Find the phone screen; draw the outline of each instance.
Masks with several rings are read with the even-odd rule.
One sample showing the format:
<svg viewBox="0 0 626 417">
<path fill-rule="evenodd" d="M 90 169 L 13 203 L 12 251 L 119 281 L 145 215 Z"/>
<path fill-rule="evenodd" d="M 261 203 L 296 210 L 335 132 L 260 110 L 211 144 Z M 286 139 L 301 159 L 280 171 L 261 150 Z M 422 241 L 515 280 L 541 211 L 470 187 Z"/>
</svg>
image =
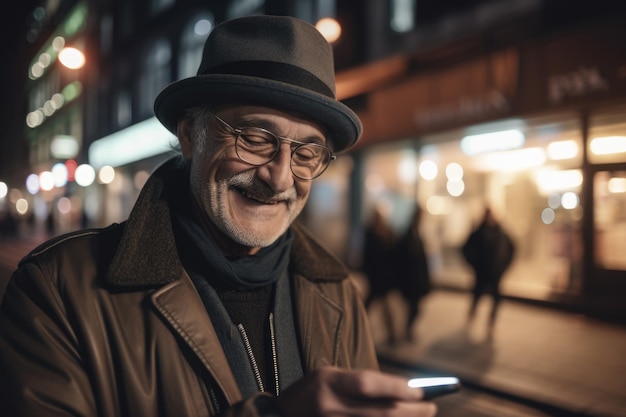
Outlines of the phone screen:
<svg viewBox="0 0 626 417">
<path fill-rule="evenodd" d="M 421 378 L 413 378 L 408 381 L 408 386 L 414 388 L 422 388 L 424 392 L 424 399 L 429 400 L 440 396 L 458 391 L 461 385 L 460 380 L 456 377 L 425 377 Z"/>
</svg>

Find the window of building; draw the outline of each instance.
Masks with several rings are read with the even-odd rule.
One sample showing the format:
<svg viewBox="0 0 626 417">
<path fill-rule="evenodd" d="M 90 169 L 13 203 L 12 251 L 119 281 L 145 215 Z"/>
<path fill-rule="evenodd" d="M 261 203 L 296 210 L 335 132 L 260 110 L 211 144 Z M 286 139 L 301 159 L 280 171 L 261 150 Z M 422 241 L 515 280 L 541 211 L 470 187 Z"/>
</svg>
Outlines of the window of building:
<svg viewBox="0 0 626 417">
<path fill-rule="evenodd" d="M 181 42 L 181 51 L 177 61 L 179 61 L 178 68 L 179 72 L 178 77 L 180 79 L 192 76 L 196 74 L 201 61 L 203 45 L 213 28 L 215 23 L 213 15 L 208 12 L 204 12 L 195 16 L 186 26 L 183 31 Z"/>
<path fill-rule="evenodd" d="M 392 0 L 391 4 L 390 23 L 392 30 L 399 33 L 411 32 L 415 27 L 416 0 Z"/>
<path fill-rule="evenodd" d="M 157 14 L 167 9 L 175 3 L 175 0 L 151 0 L 150 5 L 150 9 L 152 13 L 153 14 Z"/>
<path fill-rule="evenodd" d="M 336 0 L 317 0 L 316 9 L 316 20 L 326 17 L 336 17 Z"/>
<path fill-rule="evenodd" d="M 233 0 L 228 3 L 226 15 L 228 19 L 259 13 L 264 13 L 265 0 Z M 301 0 L 297 2 L 299 3 L 303 1 Z"/>
<path fill-rule="evenodd" d="M 171 46 L 169 41 L 165 38 L 159 38 L 152 46 L 147 55 L 143 64 L 143 69 L 139 78 L 139 100 L 140 106 L 139 111 L 142 116 L 147 116 L 152 114 L 152 105 L 156 96 L 171 80 Z"/>
<path fill-rule="evenodd" d="M 115 102 L 115 123 L 118 128 L 122 128 L 130 125 L 132 121 L 132 96 L 129 91 L 125 90 L 119 92 L 116 97 Z"/>
</svg>

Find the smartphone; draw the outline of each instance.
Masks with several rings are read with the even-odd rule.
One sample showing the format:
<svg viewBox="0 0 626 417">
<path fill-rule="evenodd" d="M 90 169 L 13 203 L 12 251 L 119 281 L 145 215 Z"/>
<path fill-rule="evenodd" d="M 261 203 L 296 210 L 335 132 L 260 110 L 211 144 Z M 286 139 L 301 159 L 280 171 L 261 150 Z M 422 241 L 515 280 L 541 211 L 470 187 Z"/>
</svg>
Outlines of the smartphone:
<svg viewBox="0 0 626 417">
<path fill-rule="evenodd" d="M 414 388 L 422 388 L 424 392 L 424 400 L 430 400 L 437 397 L 459 391 L 461 385 L 460 380 L 456 377 L 422 377 L 420 378 L 413 378 L 408 380 L 408 386 Z"/>
</svg>

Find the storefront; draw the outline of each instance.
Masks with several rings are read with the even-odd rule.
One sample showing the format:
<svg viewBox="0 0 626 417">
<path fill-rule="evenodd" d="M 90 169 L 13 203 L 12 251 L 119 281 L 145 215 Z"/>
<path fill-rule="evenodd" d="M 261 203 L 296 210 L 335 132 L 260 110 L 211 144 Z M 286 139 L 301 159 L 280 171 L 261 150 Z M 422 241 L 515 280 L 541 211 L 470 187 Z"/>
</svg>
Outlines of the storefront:
<svg viewBox="0 0 626 417">
<path fill-rule="evenodd" d="M 503 281 L 503 292 L 510 296 L 557 304 L 616 319 L 626 318 L 626 182 L 626 45 L 626 29 L 619 24 L 596 27 L 494 52 L 451 67 L 420 72 L 368 93 L 365 108 L 359 112 L 366 128 L 362 143 L 349 157 L 342 157 L 314 188 L 308 218 L 321 238 L 339 247 L 338 240 L 350 249 L 340 254 L 358 265 L 359 231 L 376 204 L 385 205 L 390 223 L 399 234 L 405 226 L 413 206 L 417 202 L 425 211 L 422 230 L 436 284 L 467 289 L 473 277 L 458 250 L 488 204 L 516 243 L 516 256 Z"/>
</svg>

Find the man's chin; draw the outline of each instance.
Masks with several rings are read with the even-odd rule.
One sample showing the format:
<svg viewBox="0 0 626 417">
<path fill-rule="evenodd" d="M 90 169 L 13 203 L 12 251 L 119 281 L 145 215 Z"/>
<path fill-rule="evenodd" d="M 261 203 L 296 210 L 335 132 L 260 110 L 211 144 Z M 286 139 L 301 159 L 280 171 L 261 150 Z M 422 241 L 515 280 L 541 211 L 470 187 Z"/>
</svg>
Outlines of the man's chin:
<svg viewBox="0 0 626 417">
<path fill-rule="evenodd" d="M 237 237 L 238 243 L 244 246 L 254 248 L 260 248 L 270 246 L 285 232 L 277 233 L 275 230 L 270 233 L 268 232 L 264 233 L 258 232 L 249 232 L 239 233 Z"/>
<path fill-rule="evenodd" d="M 238 222 L 230 222 L 222 223 L 220 228 L 223 235 L 235 243 L 243 247 L 254 248 L 266 247 L 271 245 L 285 232 L 289 225 L 282 222 L 274 222 L 258 220 L 256 221 L 251 221 Z"/>
</svg>

